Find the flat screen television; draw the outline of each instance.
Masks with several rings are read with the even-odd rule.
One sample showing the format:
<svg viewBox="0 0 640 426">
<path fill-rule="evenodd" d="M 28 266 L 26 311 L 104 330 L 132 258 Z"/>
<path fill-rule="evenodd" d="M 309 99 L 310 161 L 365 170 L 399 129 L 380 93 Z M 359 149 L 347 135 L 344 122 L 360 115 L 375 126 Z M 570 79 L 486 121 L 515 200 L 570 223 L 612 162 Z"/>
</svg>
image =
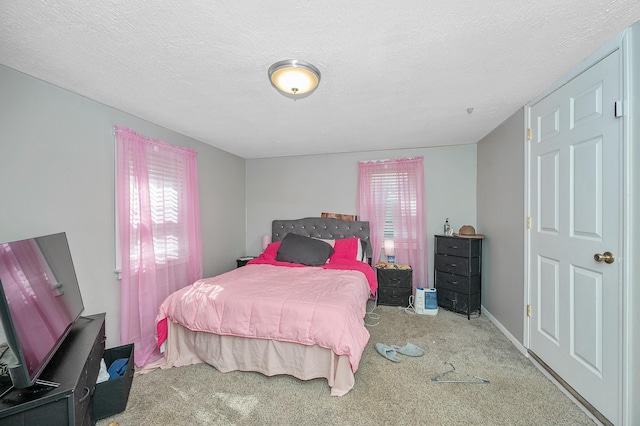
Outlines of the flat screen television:
<svg viewBox="0 0 640 426">
<path fill-rule="evenodd" d="M 0 316 L 6 341 L 15 359 L 12 364 L 7 366 L 13 387 L 18 389 L 30 387 L 37 383 L 39 376 L 56 352 L 83 311 L 84 307 L 66 235 L 64 232 L 50 235 L 0 244 Z"/>
</svg>

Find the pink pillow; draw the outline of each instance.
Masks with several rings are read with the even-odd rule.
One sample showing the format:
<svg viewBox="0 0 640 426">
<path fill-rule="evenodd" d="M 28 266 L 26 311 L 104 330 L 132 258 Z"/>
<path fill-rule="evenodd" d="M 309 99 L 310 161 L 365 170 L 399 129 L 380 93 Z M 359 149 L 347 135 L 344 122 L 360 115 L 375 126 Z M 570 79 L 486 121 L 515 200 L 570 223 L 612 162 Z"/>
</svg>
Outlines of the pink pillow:
<svg viewBox="0 0 640 426">
<path fill-rule="evenodd" d="M 355 237 L 356 238 L 351 238 L 339 239 L 335 240 L 334 249 L 334 254 L 329 258 L 329 262 L 339 259 L 344 259 L 355 260 L 357 255 L 359 242 L 359 238 Z"/>
<path fill-rule="evenodd" d="M 280 246 L 281 242 L 275 242 L 270 244 L 269 244 L 262 254 L 262 258 L 269 260 L 275 260 L 278 250 Z"/>
</svg>

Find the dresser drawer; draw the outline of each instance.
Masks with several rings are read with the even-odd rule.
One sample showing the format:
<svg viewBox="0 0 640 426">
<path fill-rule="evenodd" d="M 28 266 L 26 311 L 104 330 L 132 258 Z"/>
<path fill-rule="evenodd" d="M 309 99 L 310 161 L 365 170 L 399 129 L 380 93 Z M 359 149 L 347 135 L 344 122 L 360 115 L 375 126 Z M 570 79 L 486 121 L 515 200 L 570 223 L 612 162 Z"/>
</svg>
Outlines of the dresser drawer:
<svg viewBox="0 0 640 426">
<path fill-rule="evenodd" d="M 408 269 L 401 270 L 399 269 L 395 269 L 377 268 L 377 278 L 379 287 L 393 287 L 412 288 L 412 270 Z"/>
<path fill-rule="evenodd" d="M 437 293 L 438 305 L 444 308 L 452 311 L 469 315 L 470 313 L 480 309 L 480 292 L 469 294 L 456 292 L 442 288 L 438 288 Z"/>
<path fill-rule="evenodd" d="M 436 236 L 436 243 L 435 252 L 438 254 L 445 254 L 466 257 L 476 257 L 481 255 L 481 244 L 479 239 L 473 239 L 461 238 Z"/>
<path fill-rule="evenodd" d="M 412 294 L 412 288 L 390 287 L 378 287 L 378 298 L 377 303 L 380 305 L 397 306 L 401 306 L 405 307 L 408 306 L 409 298 Z"/>
<path fill-rule="evenodd" d="M 479 274 L 480 270 L 480 258 L 476 257 L 468 258 L 438 254 L 437 253 L 435 260 L 435 270 L 445 272 L 461 275 L 472 275 Z"/>
<path fill-rule="evenodd" d="M 435 287 L 438 289 L 448 289 L 456 292 L 475 293 L 480 291 L 480 275 L 474 275 L 470 277 L 436 271 L 435 276 Z"/>
</svg>

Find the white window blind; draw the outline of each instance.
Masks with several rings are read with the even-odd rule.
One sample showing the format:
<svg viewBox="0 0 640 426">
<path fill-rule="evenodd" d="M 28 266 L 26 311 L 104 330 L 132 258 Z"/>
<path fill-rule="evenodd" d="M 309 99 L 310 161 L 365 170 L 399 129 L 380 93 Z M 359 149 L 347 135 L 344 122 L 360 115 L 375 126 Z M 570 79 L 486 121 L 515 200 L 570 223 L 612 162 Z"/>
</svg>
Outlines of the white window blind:
<svg viewBox="0 0 640 426">
<path fill-rule="evenodd" d="M 384 231 L 384 239 L 393 239 L 394 235 L 393 214 L 393 209 L 398 207 L 399 198 L 400 182 L 406 184 L 410 182 L 408 173 L 398 172 L 384 172 L 373 174 L 371 178 L 372 186 L 376 191 L 381 190 L 387 194 L 387 201 Z M 412 198 L 408 206 L 403 204 L 401 214 L 404 217 L 410 216 L 415 217 L 417 213 L 416 207 L 417 205 L 415 198 Z"/>
<path fill-rule="evenodd" d="M 154 250 L 156 262 L 161 264 L 172 260 L 176 260 L 187 256 L 187 246 L 179 241 L 178 236 L 184 234 L 179 232 L 184 225 L 182 220 L 184 216 L 181 211 L 181 206 L 185 206 L 184 199 L 186 184 L 186 166 L 183 161 L 177 160 L 174 155 L 167 159 L 162 151 L 154 150 L 147 156 L 149 173 L 149 201 L 151 210 Z M 139 190 L 141 186 L 135 179 L 132 162 L 130 165 L 130 199 L 131 203 L 130 216 L 131 224 L 135 230 L 142 225 L 140 218 L 140 206 L 141 200 Z M 139 248 L 138 244 L 132 244 L 131 257 L 132 262 L 139 258 Z"/>
</svg>

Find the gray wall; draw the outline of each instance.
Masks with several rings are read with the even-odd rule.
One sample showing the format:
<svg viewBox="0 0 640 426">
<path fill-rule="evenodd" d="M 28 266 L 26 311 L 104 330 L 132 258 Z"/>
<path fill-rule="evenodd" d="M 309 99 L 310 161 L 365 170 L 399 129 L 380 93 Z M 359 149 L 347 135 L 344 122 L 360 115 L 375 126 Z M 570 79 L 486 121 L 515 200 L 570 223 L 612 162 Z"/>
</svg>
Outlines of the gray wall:
<svg viewBox="0 0 640 426">
<path fill-rule="evenodd" d="M 271 233 L 271 222 L 275 219 L 291 219 L 319 215 L 323 212 L 355 214 L 357 189 L 358 161 L 424 156 L 425 189 L 428 242 L 429 281 L 433 281 L 433 234 L 442 234 L 444 219 L 448 216 L 455 231 L 465 224 L 476 225 L 476 145 L 465 145 L 433 148 L 350 153 L 346 154 L 316 155 L 281 158 L 247 160 L 247 233 L 246 238 L 247 254 L 260 254 L 262 236 Z"/>
<path fill-rule="evenodd" d="M 482 304 L 519 342 L 523 343 L 525 298 L 524 253 L 524 199 L 524 180 L 525 174 L 524 161 L 524 125 L 524 108 L 523 107 L 478 143 L 477 164 L 477 181 L 478 191 L 477 212 L 479 225 L 487 236 L 483 241 L 482 284 Z"/>
<path fill-rule="evenodd" d="M 115 278 L 114 159 L 114 142 L 112 127 L 117 124 L 124 125 L 141 134 L 177 145 L 190 147 L 198 151 L 198 158 L 205 275 L 214 275 L 233 268 L 236 257 L 244 253 L 245 221 L 245 160 L 238 157 L 10 69 L 0 65 L 0 128 L 2 132 L 0 144 L 0 238 L 1 242 L 66 231 L 85 305 L 85 315 L 106 312 L 107 347 L 120 345 L 120 282 Z"/>
</svg>

